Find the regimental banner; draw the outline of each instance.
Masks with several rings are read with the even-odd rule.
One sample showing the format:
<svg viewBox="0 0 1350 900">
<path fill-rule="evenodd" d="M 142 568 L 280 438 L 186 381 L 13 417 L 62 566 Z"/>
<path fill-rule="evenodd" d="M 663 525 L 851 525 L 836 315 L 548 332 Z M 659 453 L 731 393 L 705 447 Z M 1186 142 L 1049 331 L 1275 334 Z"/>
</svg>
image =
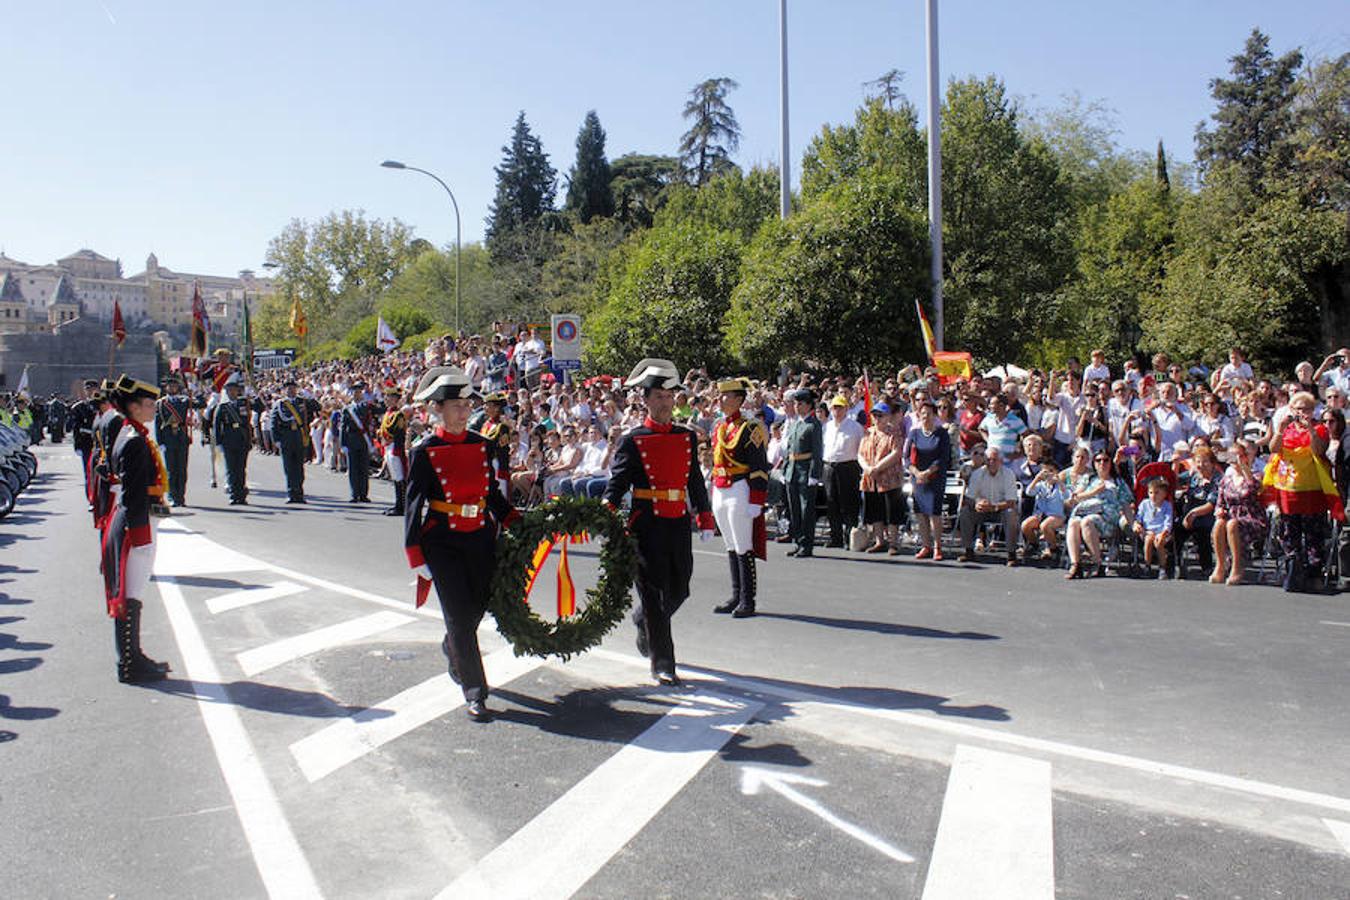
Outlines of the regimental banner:
<svg viewBox="0 0 1350 900">
<path fill-rule="evenodd" d="M 296 351 L 290 348 L 280 349 L 258 348 L 253 351 L 253 367 L 255 371 L 260 371 L 287 368 L 293 365 Z"/>
</svg>

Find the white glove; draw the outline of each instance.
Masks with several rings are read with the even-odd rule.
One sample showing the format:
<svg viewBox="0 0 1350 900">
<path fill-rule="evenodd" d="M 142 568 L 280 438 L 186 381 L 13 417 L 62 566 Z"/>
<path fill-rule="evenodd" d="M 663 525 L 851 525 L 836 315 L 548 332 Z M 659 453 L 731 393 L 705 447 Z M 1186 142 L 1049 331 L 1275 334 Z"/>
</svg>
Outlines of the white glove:
<svg viewBox="0 0 1350 900">
<path fill-rule="evenodd" d="M 430 581 L 434 580 L 428 565 L 424 564 L 415 568 L 414 572 L 418 578 Z"/>
<path fill-rule="evenodd" d="M 759 504 L 749 504 L 749 510 L 748 514 L 751 519 L 756 518 L 762 513 L 762 506 Z"/>
<path fill-rule="evenodd" d="M 820 486 L 820 480 L 815 478 L 809 478 L 808 481 L 808 486 L 812 487 L 816 487 Z"/>
<path fill-rule="evenodd" d="M 704 529 L 699 531 L 699 539 L 702 543 L 712 539 L 715 535 L 715 531 L 711 529 Z"/>
</svg>

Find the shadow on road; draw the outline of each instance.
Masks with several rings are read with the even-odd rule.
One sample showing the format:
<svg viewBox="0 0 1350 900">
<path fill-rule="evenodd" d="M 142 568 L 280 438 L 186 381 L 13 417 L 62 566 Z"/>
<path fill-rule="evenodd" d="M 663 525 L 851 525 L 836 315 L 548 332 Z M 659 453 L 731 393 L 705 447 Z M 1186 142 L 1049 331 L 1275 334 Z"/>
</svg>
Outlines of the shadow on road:
<svg viewBox="0 0 1350 900">
<path fill-rule="evenodd" d="M 238 590 L 264 588 L 270 586 L 262 583 L 246 583 L 234 579 L 176 575 L 171 578 L 175 583 L 181 586 L 187 586 L 220 589 Z"/>
<path fill-rule="evenodd" d="M 42 664 L 43 660 L 39 657 L 21 657 L 13 659 L 0 660 L 0 674 L 11 674 L 25 671 L 29 671 L 36 668 Z"/>
<path fill-rule="evenodd" d="M 163 681 L 144 684 L 144 688 L 174 696 L 217 703 L 222 703 L 275 714 L 310 718 L 344 718 L 360 712 L 371 719 L 389 717 L 393 712 L 376 707 L 347 706 L 339 703 L 326 694 L 313 691 L 303 691 L 251 681 L 236 681 L 228 683 L 198 682 L 176 678 L 170 678 Z"/>
<path fill-rule="evenodd" d="M 53 645 L 46 642 L 20 641 L 16 635 L 0 632 L 0 651 L 12 650 L 22 652 L 31 652 L 50 649 Z"/>
<path fill-rule="evenodd" d="M 59 709 L 47 707 L 28 707 L 14 706 L 9 696 L 4 694 L 0 694 L 0 719 L 8 719 L 20 721 L 27 721 L 52 718 L 59 714 Z"/>
<path fill-rule="evenodd" d="M 1001 639 L 996 635 L 970 631 L 954 632 L 920 626 L 864 620 L 848 619 L 802 614 L 759 612 L 756 617 L 770 619 L 779 619 L 842 629 L 870 631 L 881 634 L 896 635 L 925 638 L 975 640 L 981 641 Z"/>
</svg>

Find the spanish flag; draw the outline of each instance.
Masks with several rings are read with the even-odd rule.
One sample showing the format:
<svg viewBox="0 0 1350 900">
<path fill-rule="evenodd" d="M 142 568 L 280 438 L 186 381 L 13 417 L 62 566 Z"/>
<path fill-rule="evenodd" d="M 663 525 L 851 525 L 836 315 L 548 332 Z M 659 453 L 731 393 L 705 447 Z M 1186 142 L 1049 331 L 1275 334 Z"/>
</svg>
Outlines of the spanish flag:
<svg viewBox="0 0 1350 900">
<path fill-rule="evenodd" d="M 571 541 L 570 536 L 563 535 L 561 541 L 561 553 L 557 573 L 557 615 L 559 619 L 576 614 L 576 589 L 570 571 L 568 560 L 568 545 Z"/>
<path fill-rule="evenodd" d="M 927 355 L 930 361 L 934 360 L 937 351 L 934 333 L 920 300 L 916 297 L 915 301 L 918 319 Z"/>
<path fill-rule="evenodd" d="M 290 328 L 297 336 L 303 339 L 307 334 L 307 320 L 298 295 L 294 300 L 290 316 Z"/>
<path fill-rule="evenodd" d="M 1282 513 L 1297 515 L 1317 515 L 1329 512 L 1338 521 L 1345 521 L 1345 515 L 1343 503 L 1326 464 L 1312 449 L 1309 432 L 1303 429 L 1286 431 L 1281 451 L 1270 456 L 1263 476 L 1262 493 L 1264 502 L 1276 504 Z"/>
</svg>

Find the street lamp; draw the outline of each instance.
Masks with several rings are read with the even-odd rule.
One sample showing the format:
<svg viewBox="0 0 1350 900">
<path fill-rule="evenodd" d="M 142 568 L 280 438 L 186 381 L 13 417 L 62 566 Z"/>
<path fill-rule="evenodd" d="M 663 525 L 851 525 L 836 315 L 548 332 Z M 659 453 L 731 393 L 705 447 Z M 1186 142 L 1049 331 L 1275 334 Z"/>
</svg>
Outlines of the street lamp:
<svg viewBox="0 0 1350 900">
<path fill-rule="evenodd" d="M 414 171 L 428 176 L 436 181 L 446 192 L 449 196 L 454 210 L 456 223 L 455 258 L 455 331 L 457 340 L 460 332 L 460 296 L 461 288 L 460 267 L 461 245 L 461 225 L 459 208 L 453 193 L 446 183 L 440 178 L 427 170 L 407 165 L 402 162 L 394 160 L 386 160 L 381 163 L 382 167 L 393 169 Z"/>
</svg>

